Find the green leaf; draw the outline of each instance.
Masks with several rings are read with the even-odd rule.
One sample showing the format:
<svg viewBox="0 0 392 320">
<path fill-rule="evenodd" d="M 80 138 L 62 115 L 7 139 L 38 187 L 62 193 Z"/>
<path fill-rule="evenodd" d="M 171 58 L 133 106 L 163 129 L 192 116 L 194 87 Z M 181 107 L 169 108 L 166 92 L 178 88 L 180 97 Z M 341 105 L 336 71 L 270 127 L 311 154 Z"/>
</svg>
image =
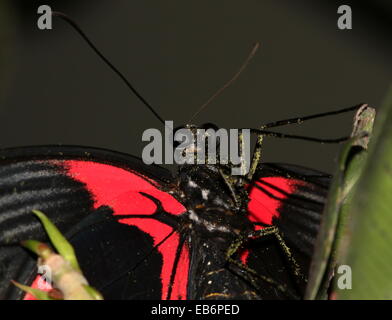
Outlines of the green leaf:
<svg viewBox="0 0 392 320">
<path fill-rule="evenodd" d="M 49 294 L 49 293 L 38 289 L 32 288 L 28 286 L 23 285 L 15 281 L 12 281 L 13 284 L 20 289 L 34 296 L 36 299 L 41 300 L 55 300 Z"/>
<path fill-rule="evenodd" d="M 334 285 L 335 298 L 340 299 L 392 299 L 392 234 L 391 230 L 392 222 L 392 87 L 376 119 L 374 136 L 370 142 L 368 158 L 362 174 L 352 197 L 352 203 L 348 210 L 349 219 L 346 229 L 338 254 L 339 263 L 351 267 L 352 273 L 352 289 L 343 289 L 338 287 L 339 280 L 343 275 L 337 275 L 337 281 Z"/>
<path fill-rule="evenodd" d="M 103 300 L 103 297 L 100 292 L 99 292 L 94 288 L 88 285 L 84 285 L 84 287 L 88 294 L 95 300 Z"/>
<path fill-rule="evenodd" d="M 53 252 L 49 246 L 48 246 L 44 243 L 34 240 L 26 240 L 28 241 L 24 241 L 20 244 L 26 248 L 33 252 L 37 255 L 43 259 L 47 259 Z"/>
<path fill-rule="evenodd" d="M 59 254 L 63 256 L 71 265 L 75 269 L 81 272 L 74 250 L 72 246 L 66 239 L 52 222 L 47 218 L 45 214 L 37 210 L 33 210 L 33 212 L 41 221 L 54 247 L 55 247 Z"/>
<path fill-rule="evenodd" d="M 351 205 L 353 192 L 364 167 L 368 153 L 367 147 L 372 129 L 375 116 L 375 110 L 363 104 L 354 117 L 354 125 L 350 140 L 346 142 L 340 154 L 338 166 L 334 175 L 331 185 L 321 224 L 310 271 L 310 275 L 305 297 L 305 299 L 324 299 L 328 298 L 328 290 L 330 286 L 330 281 L 337 263 L 337 253 L 339 249 L 341 239 L 346 231 L 346 222 L 350 216 L 348 209 Z"/>
</svg>

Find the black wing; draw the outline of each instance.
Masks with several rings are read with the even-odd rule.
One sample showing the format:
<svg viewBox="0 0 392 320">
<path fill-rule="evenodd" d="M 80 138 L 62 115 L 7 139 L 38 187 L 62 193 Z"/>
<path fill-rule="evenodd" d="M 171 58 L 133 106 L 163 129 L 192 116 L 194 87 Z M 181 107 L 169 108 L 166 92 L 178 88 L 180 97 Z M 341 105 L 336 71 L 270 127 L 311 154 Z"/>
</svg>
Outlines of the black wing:
<svg viewBox="0 0 392 320">
<path fill-rule="evenodd" d="M 321 172 L 297 166 L 278 164 L 262 164 L 256 172 L 253 182 L 250 186 L 250 201 L 248 206 L 249 214 L 249 219 L 255 223 L 255 227 L 260 229 L 269 226 L 277 226 L 279 231 L 290 250 L 292 255 L 301 268 L 302 274 L 306 277 L 308 273 L 322 214 L 328 191 L 330 176 Z M 281 249 L 277 240 L 273 237 L 263 238 L 249 242 L 249 250 L 248 265 L 259 273 L 287 286 L 287 289 L 301 297 L 304 291 L 306 282 L 293 275 L 290 268 L 288 256 Z M 274 287 L 264 283 L 261 296 L 268 299 L 287 298 L 288 296 L 282 293 Z"/>
<path fill-rule="evenodd" d="M 124 222 L 114 219 L 115 214 L 152 214 L 156 205 L 148 197 L 144 197 L 140 192 L 156 197 L 170 213 L 179 214 L 182 205 L 162 189 L 170 184 L 172 177 L 168 171 L 156 166 L 146 166 L 138 159 L 131 156 L 106 150 L 80 147 L 47 146 L 9 149 L 0 151 L 0 299 L 22 299 L 24 294 L 9 283 L 11 279 L 29 285 L 36 276 L 36 258 L 20 246 L 20 241 L 28 239 L 47 240 L 44 230 L 36 218 L 32 215 L 31 210 L 36 209 L 43 211 L 71 241 L 75 248 L 83 270 L 88 279 L 94 279 L 92 285 L 101 290 L 106 298 L 147 299 L 160 299 L 164 291 L 161 271 L 164 258 L 163 253 L 153 249 L 162 238 L 162 228 L 143 226 L 136 227 L 137 223 Z M 106 168 L 104 172 L 94 172 L 101 168 Z M 165 225 L 168 233 L 173 229 Z M 144 266 L 136 269 L 136 264 Z M 100 181 L 95 178 L 103 176 Z"/>
</svg>

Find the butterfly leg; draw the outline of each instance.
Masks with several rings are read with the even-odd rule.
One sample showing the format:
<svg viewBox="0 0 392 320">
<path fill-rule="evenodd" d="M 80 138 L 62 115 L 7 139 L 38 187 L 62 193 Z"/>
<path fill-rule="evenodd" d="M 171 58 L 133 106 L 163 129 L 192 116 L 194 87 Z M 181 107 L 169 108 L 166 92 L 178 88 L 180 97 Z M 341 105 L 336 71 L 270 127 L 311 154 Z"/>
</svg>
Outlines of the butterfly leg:
<svg viewBox="0 0 392 320">
<path fill-rule="evenodd" d="M 223 167 L 219 168 L 219 172 L 229 191 L 234 202 L 239 210 L 242 203 L 240 196 L 236 190 L 234 188 L 235 183 L 235 179 L 229 174 L 224 173 L 224 169 L 228 169 L 226 168 L 228 167 L 222 168 Z"/>
<path fill-rule="evenodd" d="M 366 104 L 360 103 L 360 104 L 346 108 L 341 109 L 327 112 L 300 117 L 292 118 L 278 121 L 264 124 L 258 129 L 262 131 L 264 130 L 281 126 L 289 125 L 294 124 L 299 124 L 306 121 L 319 118 L 335 115 L 358 110 L 367 106 Z M 258 134 L 258 136 L 251 163 L 250 169 L 247 177 L 251 180 L 256 170 L 261 158 L 261 147 L 263 139 L 263 134 Z"/>
<path fill-rule="evenodd" d="M 252 158 L 249 171 L 247 175 L 248 180 L 252 180 L 253 176 L 255 173 L 258 166 L 261 161 L 262 144 L 263 140 L 263 135 L 258 135 L 257 139 Z M 264 128 L 263 125 L 260 129 L 261 130 L 265 129 Z"/>
<path fill-rule="evenodd" d="M 288 261 L 290 268 L 291 272 L 296 280 L 297 284 L 307 281 L 301 270 L 300 266 L 299 266 L 282 236 L 279 230 L 276 226 L 270 226 L 238 238 L 237 240 L 232 243 L 227 252 L 227 259 L 232 263 L 238 266 L 242 269 L 262 279 L 263 280 L 272 284 L 270 280 L 273 280 L 260 275 L 255 271 L 250 268 L 237 260 L 234 260 L 233 257 L 238 252 L 245 242 L 253 239 L 266 237 L 267 236 L 274 236 L 278 242 L 281 249 Z M 284 289 L 278 283 L 279 290 Z"/>
<path fill-rule="evenodd" d="M 233 168 L 233 163 L 229 163 L 225 165 L 219 162 L 219 172 L 229 190 L 236 205 L 238 210 L 242 212 L 246 212 L 247 210 L 248 195 L 246 191 L 243 187 L 247 180 L 249 180 L 246 175 L 246 171 L 242 171 L 242 175 L 232 175 L 231 171 Z M 246 158 L 244 155 L 244 146 L 243 142 L 244 138 L 242 131 L 238 135 L 239 147 L 239 151 L 241 164 L 241 168 L 247 168 Z M 251 165 L 255 167 L 253 171 L 255 171 L 257 165 L 252 164 L 256 160 L 252 159 Z M 262 140 L 262 134 L 258 138 Z M 261 153 L 261 145 L 259 146 L 260 151 L 259 154 Z M 260 157 L 258 157 L 256 161 L 259 162 Z M 239 189 L 238 186 L 242 186 Z M 249 167 L 251 171 L 251 167 L 249 166 Z M 251 175 L 253 176 L 253 172 Z"/>
<path fill-rule="evenodd" d="M 257 290 L 261 290 L 255 278 L 261 279 L 263 281 L 270 284 L 282 293 L 288 297 L 294 299 L 299 299 L 300 297 L 296 294 L 292 292 L 288 289 L 286 285 L 282 284 L 275 280 L 259 273 L 254 270 L 238 260 L 234 259 L 234 255 L 239 252 L 239 251 L 245 242 L 249 241 L 250 238 L 267 236 L 276 234 L 275 227 L 270 227 L 259 230 L 263 232 L 257 232 L 257 236 L 253 233 L 247 234 L 249 235 L 240 236 L 232 243 L 226 253 L 226 258 L 228 262 L 238 267 L 242 271 L 241 276 L 246 280 L 252 284 Z"/>
<path fill-rule="evenodd" d="M 288 260 L 290 267 L 292 273 L 297 280 L 297 284 L 301 281 L 307 281 L 301 270 L 299 265 L 292 254 L 290 248 L 288 247 L 279 230 L 276 226 L 271 226 L 254 232 L 249 235 L 253 239 L 257 238 L 261 238 L 269 235 L 273 235 L 276 239 L 278 241 L 279 245 L 285 256 Z"/>
</svg>

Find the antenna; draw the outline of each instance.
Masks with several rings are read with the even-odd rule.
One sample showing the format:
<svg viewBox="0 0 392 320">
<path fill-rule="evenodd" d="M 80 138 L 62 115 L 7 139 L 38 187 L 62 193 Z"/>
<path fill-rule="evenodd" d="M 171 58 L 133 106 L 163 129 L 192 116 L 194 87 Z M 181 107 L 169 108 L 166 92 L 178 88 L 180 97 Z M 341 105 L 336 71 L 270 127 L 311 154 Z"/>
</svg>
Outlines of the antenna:
<svg viewBox="0 0 392 320">
<path fill-rule="evenodd" d="M 74 28 L 77 33 L 85 40 L 90 47 L 104 62 L 114 73 L 118 75 L 125 84 L 141 102 L 145 105 L 162 124 L 165 124 L 164 120 L 146 100 L 134 87 L 120 71 L 103 55 L 86 35 L 78 25 L 73 20 L 63 13 L 53 11 L 52 16 L 61 18 Z"/>
<path fill-rule="evenodd" d="M 345 108 L 327 112 L 321 113 L 300 117 L 287 119 L 268 123 L 261 126 L 260 129 L 250 129 L 252 133 L 263 136 L 268 136 L 278 138 L 283 138 L 303 140 L 307 141 L 316 142 L 323 144 L 326 143 L 331 144 L 336 143 L 340 143 L 348 140 L 351 137 L 343 137 L 332 139 L 326 139 L 310 137 L 296 135 L 286 134 L 273 131 L 265 130 L 266 129 L 282 126 L 294 124 L 300 124 L 306 121 L 323 117 L 331 116 L 352 111 L 357 110 L 361 107 L 366 105 L 364 103 L 360 103 L 360 104 L 353 106 Z"/>
<path fill-rule="evenodd" d="M 300 124 L 303 122 L 314 119 L 319 118 L 335 115 L 352 111 L 359 109 L 360 107 L 364 105 L 364 103 L 361 103 L 354 106 L 349 107 L 332 111 L 322 113 L 314 114 L 306 116 L 287 119 L 268 123 L 261 126 L 262 129 L 266 129 L 275 127 L 288 125 L 293 124 Z"/>
<path fill-rule="evenodd" d="M 260 129 L 250 129 L 250 132 L 259 135 L 272 137 L 276 138 L 293 139 L 301 140 L 320 143 L 323 144 L 330 144 L 341 143 L 346 141 L 350 139 L 350 137 L 344 137 L 329 139 L 310 137 L 298 135 L 285 134 L 283 133 L 272 131 Z M 244 127 L 243 129 L 240 130 L 244 130 Z"/>
<path fill-rule="evenodd" d="M 212 101 L 217 97 L 226 89 L 236 81 L 236 80 L 240 75 L 246 68 L 252 58 L 253 58 L 261 44 L 257 42 L 253 47 L 253 48 L 247 58 L 241 66 L 239 70 L 234 74 L 234 76 L 209 98 L 192 116 L 188 123 L 191 123 L 196 116 L 204 109 L 209 105 L 211 101 Z"/>
</svg>

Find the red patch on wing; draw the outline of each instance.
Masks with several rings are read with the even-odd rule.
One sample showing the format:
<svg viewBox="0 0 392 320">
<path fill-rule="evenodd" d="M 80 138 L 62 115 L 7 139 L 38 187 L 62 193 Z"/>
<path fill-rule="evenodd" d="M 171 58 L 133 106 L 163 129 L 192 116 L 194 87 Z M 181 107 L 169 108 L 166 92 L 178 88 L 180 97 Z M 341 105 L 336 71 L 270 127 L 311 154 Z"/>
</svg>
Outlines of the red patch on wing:
<svg viewBox="0 0 392 320">
<path fill-rule="evenodd" d="M 244 250 L 240 255 L 240 258 L 241 262 L 245 265 L 247 264 L 247 260 L 249 256 L 249 252 L 250 253 L 248 249 Z"/>
<path fill-rule="evenodd" d="M 186 211 L 183 205 L 166 192 L 160 190 L 149 181 L 148 177 L 142 177 L 125 169 L 105 164 L 87 161 L 63 161 L 66 167 L 69 175 L 73 178 L 86 184 L 88 189 L 94 197 L 96 209 L 102 205 L 109 205 L 115 212 L 115 214 L 152 214 L 155 210 L 155 204 L 149 199 L 140 194 L 140 192 L 146 193 L 161 201 L 164 211 L 177 215 Z"/>
<path fill-rule="evenodd" d="M 189 254 L 188 245 L 183 245 L 181 253 L 179 260 L 176 271 L 170 299 L 179 300 L 186 300 L 187 296 L 186 295 L 186 290 L 188 281 L 189 259 Z"/>
<path fill-rule="evenodd" d="M 156 206 L 153 201 L 140 194 L 142 192 L 150 195 L 160 201 L 165 211 L 174 215 L 178 215 L 186 211 L 182 204 L 180 203 L 168 193 L 158 189 L 153 182 L 148 178 L 124 169 L 110 165 L 90 161 L 68 160 L 66 161 L 54 161 L 57 164 L 63 165 L 66 169 L 67 174 L 74 179 L 84 183 L 93 197 L 94 203 L 94 207 L 97 208 L 103 205 L 110 206 L 113 210 L 115 215 L 151 215 L 156 211 Z M 179 244 L 179 235 L 175 233 L 156 249 L 162 254 L 163 259 L 163 263 L 161 271 L 162 289 L 162 299 L 166 298 L 173 268 L 176 251 Z M 165 224 L 153 219 L 135 218 L 123 218 L 118 222 L 137 227 L 148 234 L 152 237 L 155 245 L 161 242 L 173 229 Z M 176 279 L 182 281 L 175 281 L 173 287 L 172 296 L 186 298 L 186 294 L 189 260 L 188 246 L 184 246 L 179 264 L 176 271 Z"/>
<path fill-rule="evenodd" d="M 47 282 L 46 281 L 44 277 L 41 277 L 41 275 L 38 275 L 34 280 L 32 284 L 31 285 L 32 288 L 38 289 L 42 291 L 49 292 L 51 289 L 52 291 L 52 286 Z M 32 295 L 29 293 L 28 293 L 24 296 L 23 300 L 36 300 L 36 298 Z"/>
<path fill-rule="evenodd" d="M 179 245 L 179 235 L 175 232 L 161 244 L 158 248 L 163 257 L 163 263 L 161 272 L 162 286 L 162 293 L 161 295 L 162 299 L 166 299 L 170 282 L 170 278 L 173 271 L 173 267 L 178 245 Z M 155 245 L 159 243 L 172 232 L 172 228 L 160 222 L 155 220 L 136 218 L 125 218 L 127 219 L 122 219 L 118 222 L 136 226 L 141 230 L 149 234 L 153 237 Z M 186 299 L 186 294 L 189 260 L 188 247 L 184 245 L 182 252 L 180 262 L 175 271 L 175 277 L 172 290 L 171 299 Z M 154 233 L 150 231 L 154 229 Z"/>
<path fill-rule="evenodd" d="M 266 177 L 259 180 L 256 184 L 267 192 L 265 192 L 254 186 L 250 191 L 249 196 L 250 200 L 248 204 L 249 219 L 254 222 L 260 222 L 265 224 L 272 225 L 274 217 L 280 217 L 279 209 L 281 206 L 283 201 L 287 198 L 288 194 L 294 193 L 298 186 L 303 185 L 303 181 L 281 177 Z M 264 227 L 257 226 L 256 230 Z"/>
</svg>

